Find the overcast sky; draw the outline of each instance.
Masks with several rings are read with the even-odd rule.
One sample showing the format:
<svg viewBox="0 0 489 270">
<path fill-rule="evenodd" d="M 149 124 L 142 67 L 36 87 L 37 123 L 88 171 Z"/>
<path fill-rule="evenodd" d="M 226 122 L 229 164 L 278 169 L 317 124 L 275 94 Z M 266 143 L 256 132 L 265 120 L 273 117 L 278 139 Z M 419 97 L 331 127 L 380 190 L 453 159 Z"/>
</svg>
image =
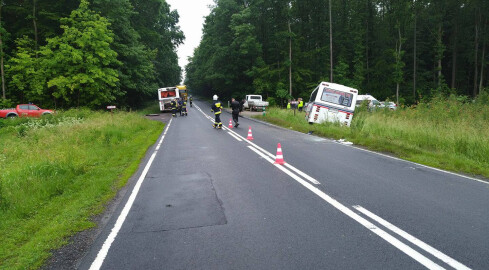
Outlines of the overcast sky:
<svg viewBox="0 0 489 270">
<path fill-rule="evenodd" d="M 202 29 L 204 22 L 204 17 L 210 13 L 210 9 L 208 6 L 214 4 L 213 0 L 166 0 L 172 10 L 177 10 L 180 16 L 179 26 L 184 33 L 186 38 L 183 44 L 178 47 L 179 64 L 184 72 L 185 65 L 188 63 L 187 58 L 192 55 L 195 48 L 199 45 L 202 34 Z"/>
</svg>

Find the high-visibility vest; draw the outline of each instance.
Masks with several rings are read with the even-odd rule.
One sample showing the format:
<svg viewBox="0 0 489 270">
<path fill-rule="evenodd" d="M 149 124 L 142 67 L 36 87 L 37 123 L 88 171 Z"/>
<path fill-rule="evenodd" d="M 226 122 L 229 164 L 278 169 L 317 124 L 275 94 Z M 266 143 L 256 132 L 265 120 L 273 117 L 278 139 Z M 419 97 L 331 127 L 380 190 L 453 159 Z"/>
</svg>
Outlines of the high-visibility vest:
<svg viewBox="0 0 489 270">
<path fill-rule="evenodd" d="M 291 106 L 290 101 L 287 105 L 287 109 L 291 109 Z"/>
<path fill-rule="evenodd" d="M 303 103 L 302 99 L 299 103 L 298 108 L 302 108 L 303 107 Z"/>
</svg>

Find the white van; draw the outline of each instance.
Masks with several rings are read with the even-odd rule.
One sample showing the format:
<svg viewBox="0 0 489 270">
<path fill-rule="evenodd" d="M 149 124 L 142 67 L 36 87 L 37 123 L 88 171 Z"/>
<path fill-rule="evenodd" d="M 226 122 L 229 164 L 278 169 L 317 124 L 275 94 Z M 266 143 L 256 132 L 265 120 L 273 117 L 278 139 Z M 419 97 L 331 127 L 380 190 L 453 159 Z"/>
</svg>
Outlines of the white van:
<svg viewBox="0 0 489 270">
<path fill-rule="evenodd" d="M 364 101 L 368 101 L 368 106 L 370 109 L 381 106 L 381 104 L 377 99 L 372 96 L 368 94 L 364 95 L 358 95 L 356 103 L 356 106 L 359 107 Z"/>
<path fill-rule="evenodd" d="M 321 123 L 326 121 L 331 122 L 338 122 L 343 125 L 350 126 L 353 116 L 357 98 L 358 90 L 343 85 L 326 82 L 321 82 L 314 90 L 311 95 L 310 99 L 305 110 L 306 112 L 306 118 L 309 123 Z"/>
</svg>

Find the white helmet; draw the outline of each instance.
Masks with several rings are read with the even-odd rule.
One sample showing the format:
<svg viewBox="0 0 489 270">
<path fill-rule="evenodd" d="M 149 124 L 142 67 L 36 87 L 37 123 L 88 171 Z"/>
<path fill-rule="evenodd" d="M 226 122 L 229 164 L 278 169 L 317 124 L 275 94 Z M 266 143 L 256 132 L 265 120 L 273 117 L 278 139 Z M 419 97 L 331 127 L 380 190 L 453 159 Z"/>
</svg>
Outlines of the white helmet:
<svg viewBox="0 0 489 270">
<path fill-rule="evenodd" d="M 217 94 L 216 96 L 215 94 L 213 97 L 213 100 L 217 100 L 218 98 Z"/>
</svg>

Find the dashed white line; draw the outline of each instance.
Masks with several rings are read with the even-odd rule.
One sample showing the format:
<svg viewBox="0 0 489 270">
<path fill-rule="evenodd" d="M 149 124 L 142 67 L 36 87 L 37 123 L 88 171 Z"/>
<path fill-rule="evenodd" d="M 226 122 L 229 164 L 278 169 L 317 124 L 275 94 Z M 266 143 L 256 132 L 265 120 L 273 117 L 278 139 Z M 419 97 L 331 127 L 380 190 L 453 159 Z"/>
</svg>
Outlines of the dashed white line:
<svg viewBox="0 0 489 270">
<path fill-rule="evenodd" d="M 105 241 L 97 256 L 91 265 L 90 270 L 96 270 L 100 269 L 107 255 L 110 248 L 122 226 L 135 200 L 141 186 L 155 158 L 159 148 L 164 139 L 165 135 L 163 135 L 157 147 L 151 156 L 138 180 L 132 191 L 130 196 L 109 235 Z M 165 130 L 164 134 L 166 134 L 170 126 L 173 119 L 171 119 Z"/>
<path fill-rule="evenodd" d="M 373 220 L 374 220 L 385 227 L 390 230 L 419 247 L 446 263 L 456 269 L 461 270 L 466 270 L 471 269 L 429 245 L 413 236 L 378 216 L 366 209 L 358 205 L 353 207 Z"/>
</svg>

